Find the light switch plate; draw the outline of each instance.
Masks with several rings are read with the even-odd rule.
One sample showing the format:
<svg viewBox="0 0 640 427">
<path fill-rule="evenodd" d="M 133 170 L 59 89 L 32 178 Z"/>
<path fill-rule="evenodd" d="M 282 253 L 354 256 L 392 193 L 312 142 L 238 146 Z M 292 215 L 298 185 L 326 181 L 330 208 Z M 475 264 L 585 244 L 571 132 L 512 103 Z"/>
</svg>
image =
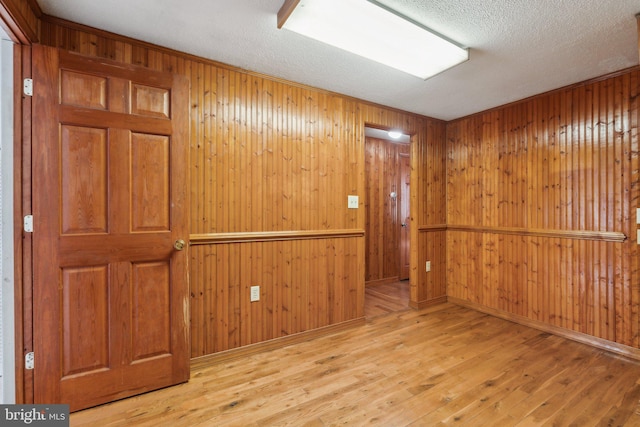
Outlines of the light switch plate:
<svg viewBox="0 0 640 427">
<path fill-rule="evenodd" d="M 351 209 L 357 209 L 359 206 L 359 197 L 356 195 L 348 195 L 348 208 Z"/>
<path fill-rule="evenodd" d="M 260 286 L 251 286 L 250 293 L 250 300 L 251 302 L 255 302 L 260 300 Z"/>
<path fill-rule="evenodd" d="M 636 223 L 639 224 L 640 224 L 640 208 L 637 208 L 636 211 Z"/>
</svg>

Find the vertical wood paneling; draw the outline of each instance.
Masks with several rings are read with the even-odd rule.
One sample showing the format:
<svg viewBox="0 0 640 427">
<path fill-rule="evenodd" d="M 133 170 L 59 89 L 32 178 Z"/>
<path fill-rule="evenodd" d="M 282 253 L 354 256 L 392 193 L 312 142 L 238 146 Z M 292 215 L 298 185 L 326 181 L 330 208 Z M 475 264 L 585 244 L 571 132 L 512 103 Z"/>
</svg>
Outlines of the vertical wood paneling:
<svg viewBox="0 0 640 427">
<path fill-rule="evenodd" d="M 364 209 L 346 210 L 346 194 L 364 194 L 365 168 L 364 124 L 401 128 L 412 135 L 412 239 L 411 300 L 416 304 L 448 295 L 606 339 L 638 347 L 640 283 L 634 210 L 640 204 L 638 146 L 638 72 L 633 72 L 599 82 L 567 89 L 447 124 L 440 122 L 415 116 L 186 57 L 52 21 L 41 22 L 42 43 L 86 54 L 183 74 L 191 78 L 191 233 L 364 229 Z M 365 250 L 363 238 L 277 242 L 233 243 L 191 247 L 192 313 L 192 355 L 201 355 L 362 316 Z M 629 236 L 625 243 L 600 242 L 533 236 L 499 235 L 491 232 L 434 230 L 428 227 L 443 225 L 536 230 L 571 230 L 618 231 Z M 260 305 L 247 303 L 250 284 L 266 284 Z M 432 272 L 424 272 L 424 261 L 432 262 Z"/>
<path fill-rule="evenodd" d="M 192 356 L 196 357 L 334 324 L 361 317 L 362 313 L 351 308 L 357 307 L 358 265 L 350 260 L 357 255 L 358 238 L 337 238 L 267 242 L 235 243 L 195 246 L 191 248 L 192 263 L 203 260 L 202 264 L 209 272 L 192 269 L 192 283 L 198 283 L 215 278 L 207 287 L 198 286 L 192 290 L 192 320 L 200 323 L 194 325 L 191 338 Z M 249 302 L 249 286 L 260 283 L 261 289 L 261 300 L 256 302 Z"/>
<path fill-rule="evenodd" d="M 435 301 L 442 301 L 446 296 L 446 234 L 444 230 L 437 227 L 446 224 L 447 201 L 446 197 L 447 181 L 445 172 L 447 155 L 445 142 L 446 138 L 446 130 L 444 122 L 428 121 L 426 125 L 426 130 L 425 140 L 421 140 L 422 136 L 418 134 L 414 139 L 414 151 L 418 159 L 416 163 L 421 170 L 413 171 L 411 189 L 412 194 L 416 194 L 417 214 L 418 222 L 411 228 L 411 233 L 416 233 L 415 239 L 418 243 L 418 251 L 412 251 L 411 274 L 411 299 L 413 307 L 420 307 Z M 425 272 L 425 261 L 431 261 L 431 272 Z"/>
<path fill-rule="evenodd" d="M 191 81 L 190 165 L 191 234 L 209 234 L 338 230 L 364 230 L 365 156 L 364 125 L 401 129 L 412 135 L 412 203 L 417 214 L 413 215 L 412 298 L 415 302 L 445 296 L 445 233 L 417 232 L 421 225 L 443 225 L 446 219 L 444 123 L 255 74 L 247 73 L 219 64 L 167 51 L 48 17 L 41 22 L 42 43 L 81 53 L 186 75 Z M 191 354 L 195 357 L 363 317 L 364 309 L 365 249 L 363 237 L 333 238 L 210 244 L 190 247 L 191 313 Z M 261 302 L 249 303 L 249 290 L 252 285 L 261 285 Z M 347 209 L 348 194 L 361 195 L 360 209 Z M 421 266 L 430 258 L 433 272 L 428 277 Z"/>
<path fill-rule="evenodd" d="M 513 314 L 627 345 L 638 346 L 638 285 L 636 232 L 634 210 L 638 205 L 637 112 L 638 70 L 592 83 L 579 85 L 449 123 L 447 127 L 447 223 L 457 229 L 448 231 L 447 246 L 447 271 L 448 295 Z M 622 243 L 571 238 L 571 231 L 622 232 L 629 238 Z M 536 231 L 567 231 L 567 237 L 536 236 Z"/>
<path fill-rule="evenodd" d="M 187 75 L 191 80 L 191 233 L 364 229 L 365 209 L 346 210 L 346 194 L 365 194 L 365 157 L 364 124 L 400 128 L 412 135 L 412 240 L 411 299 L 414 304 L 450 296 L 636 347 L 640 346 L 640 281 L 634 209 L 639 206 L 638 71 L 557 92 L 446 124 L 440 122 L 224 67 L 47 19 L 41 25 L 42 43 L 86 54 Z M 363 316 L 365 251 L 364 238 L 283 241 L 277 242 L 230 243 L 191 247 L 192 319 L 192 356 L 202 355 Z M 496 234 L 490 229 L 619 231 L 629 236 L 624 243 Z M 428 227 L 442 225 L 484 227 L 487 231 L 442 231 Z M 247 303 L 250 284 L 264 286 L 261 303 Z M 431 273 L 423 271 L 426 260 L 432 263 Z"/>
<path fill-rule="evenodd" d="M 626 105 L 628 109 L 628 123 L 627 144 L 624 150 L 625 155 L 630 159 L 630 173 L 626 173 L 622 186 L 624 188 L 629 185 L 631 189 L 628 196 L 622 204 L 623 211 L 631 211 L 628 219 L 621 226 L 631 228 L 632 234 L 628 235 L 629 245 L 622 247 L 616 246 L 615 259 L 621 259 L 621 263 L 615 266 L 616 276 L 621 278 L 622 289 L 614 289 L 614 299 L 617 307 L 627 307 L 624 311 L 623 322 L 616 321 L 616 337 L 624 337 L 621 342 L 627 342 L 636 347 L 640 347 L 640 262 L 638 254 L 637 237 L 633 232 L 633 226 L 637 221 L 636 216 L 631 213 L 636 207 L 640 206 L 640 186 L 636 185 L 640 180 L 640 172 L 639 115 L 638 100 L 640 88 L 640 81 L 638 73 L 631 73 L 629 77 L 629 96 Z M 620 325 L 631 325 L 624 328 Z M 629 274 L 624 274 L 625 270 Z"/>
</svg>

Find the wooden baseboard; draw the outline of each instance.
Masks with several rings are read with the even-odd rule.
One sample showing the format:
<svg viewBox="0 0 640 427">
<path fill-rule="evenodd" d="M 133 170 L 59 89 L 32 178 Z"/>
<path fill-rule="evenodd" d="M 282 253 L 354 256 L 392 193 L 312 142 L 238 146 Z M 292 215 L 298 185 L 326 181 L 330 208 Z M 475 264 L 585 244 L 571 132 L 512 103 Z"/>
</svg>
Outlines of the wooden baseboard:
<svg viewBox="0 0 640 427">
<path fill-rule="evenodd" d="M 509 313 L 503 311 L 453 297 L 448 297 L 447 301 L 454 304 L 462 306 L 519 324 L 546 332 L 611 352 L 624 357 L 635 360 L 640 360 L 640 349 L 606 340 L 586 334 L 551 325 L 522 316 Z"/>
<path fill-rule="evenodd" d="M 414 309 L 422 309 L 437 305 L 443 304 L 447 302 L 447 297 L 445 296 L 441 296 L 443 297 L 440 297 L 428 300 L 419 301 L 415 302 L 416 301 L 411 301 L 409 302 L 409 306 Z"/>
<path fill-rule="evenodd" d="M 364 317 L 328 326 L 294 334 L 258 343 L 248 345 L 208 355 L 197 357 L 191 359 L 191 370 L 196 369 L 212 365 L 243 357 L 247 357 L 255 354 L 290 345 L 307 341 L 319 337 L 346 330 L 355 327 L 364 325 L 366 321 Z"/>
</svg>

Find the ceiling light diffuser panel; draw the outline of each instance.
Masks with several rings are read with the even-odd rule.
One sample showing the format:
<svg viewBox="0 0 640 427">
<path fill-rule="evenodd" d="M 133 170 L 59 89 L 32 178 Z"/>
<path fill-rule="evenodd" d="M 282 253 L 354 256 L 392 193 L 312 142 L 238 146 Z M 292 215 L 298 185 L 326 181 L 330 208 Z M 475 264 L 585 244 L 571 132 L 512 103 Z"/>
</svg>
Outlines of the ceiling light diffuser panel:
<svg viewBox="0 0 640 427">
<path fill-rule="evenodd" d="M 278 26 L 394 68 L 418 77 L 422 79 L 426 79 L 469 59 L 468 50 L 428 29 L 392 11 L 376 2 L 363 0 L 286 0 L 278 14 Z"/>
</svg>

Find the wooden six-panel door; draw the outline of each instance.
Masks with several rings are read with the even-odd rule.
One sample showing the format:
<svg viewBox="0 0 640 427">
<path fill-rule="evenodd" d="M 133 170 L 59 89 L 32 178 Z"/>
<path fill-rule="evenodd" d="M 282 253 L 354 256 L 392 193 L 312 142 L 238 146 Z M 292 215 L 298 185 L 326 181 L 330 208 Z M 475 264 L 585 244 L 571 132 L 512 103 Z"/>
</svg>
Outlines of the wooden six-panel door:
<svg viewBox="0 0 640 427">
<path fill-rule="evenodd" d="M 180 250 L 182 238 L 188 246 L 187 208 L 188 84 L 185 78 L 122 64 L 85 57 L 51 48 L 33 46 L 34 112 L 33 146 L 34 284 L 34 399 L 36 403 L 67 403 L 75 410 L 186 381 L 189 375 L 187 250 Z"/>
</svg>

